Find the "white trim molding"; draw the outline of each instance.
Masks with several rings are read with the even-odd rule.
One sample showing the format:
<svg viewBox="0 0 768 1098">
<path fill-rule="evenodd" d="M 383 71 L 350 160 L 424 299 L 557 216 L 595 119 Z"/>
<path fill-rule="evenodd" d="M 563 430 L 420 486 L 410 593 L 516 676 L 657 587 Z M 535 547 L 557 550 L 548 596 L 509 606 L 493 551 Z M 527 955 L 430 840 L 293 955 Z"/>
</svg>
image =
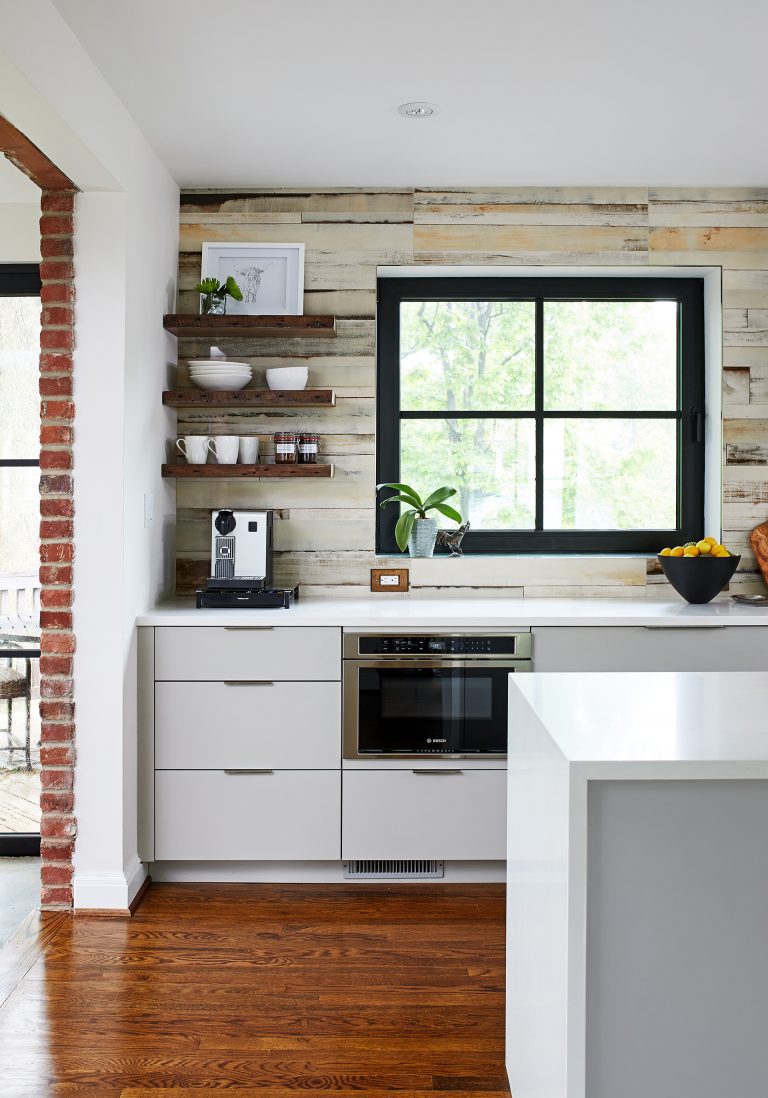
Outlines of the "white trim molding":
<svg viewBox="0 0 768 1098">
<path fill-rule="evenodd" d="M 147 876 L 147 868 L 136 856 L 123 872 L 85 873 L 74 873 L 74 909 L 112 910 L 127 911 L 138 893 Z"/>
</svg>

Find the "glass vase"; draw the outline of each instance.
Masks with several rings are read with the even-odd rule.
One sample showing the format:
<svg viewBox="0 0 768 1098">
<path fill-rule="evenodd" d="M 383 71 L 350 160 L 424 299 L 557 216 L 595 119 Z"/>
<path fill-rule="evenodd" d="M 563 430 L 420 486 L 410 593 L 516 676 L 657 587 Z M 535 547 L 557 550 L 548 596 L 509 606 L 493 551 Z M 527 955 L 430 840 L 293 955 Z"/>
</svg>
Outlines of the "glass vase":
<svg viewBox="0 0 768 1098">
<path fill-rule="evenodd" d="M 226 295 L 205 294 L 201 296 L 201 315 L 225 315 L 226 311 Z"/>
</svg>

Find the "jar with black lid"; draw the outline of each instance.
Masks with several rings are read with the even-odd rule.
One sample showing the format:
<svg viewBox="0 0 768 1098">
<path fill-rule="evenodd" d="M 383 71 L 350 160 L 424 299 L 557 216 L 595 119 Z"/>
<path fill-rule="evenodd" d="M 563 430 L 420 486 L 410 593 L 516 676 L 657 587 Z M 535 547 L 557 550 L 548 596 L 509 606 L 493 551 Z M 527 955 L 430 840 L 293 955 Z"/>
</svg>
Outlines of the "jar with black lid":
<svg viewBox="0 0 768 1098">
<path fill-rule="evenodd" d="M 298 461 L 302 464 L 314 464 L 318 463 L 319 457 L 319 435 L 315 433 L 305 433 L 300 434 L 298 438 Z"/>
<path fill-rule="evenodd" d="M 295 464 L 298 460 L 297 436 L 295 432 L 278 432 L 274 434 L 275 456 L 275 464 Z"/>
</svg>

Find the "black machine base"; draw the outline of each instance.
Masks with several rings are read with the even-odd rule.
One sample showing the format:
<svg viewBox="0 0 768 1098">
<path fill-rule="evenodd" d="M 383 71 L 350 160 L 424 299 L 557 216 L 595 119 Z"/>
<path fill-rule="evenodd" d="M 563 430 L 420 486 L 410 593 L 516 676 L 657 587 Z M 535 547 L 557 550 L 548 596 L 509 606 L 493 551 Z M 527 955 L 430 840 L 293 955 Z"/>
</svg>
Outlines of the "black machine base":
<svg viewBox="0 0 768 1098">
<path fill-rule="evenodd" d="M 232 589 L 215 586 L 216 580 L 208 581 L 207 589 L 196 591 L 196 608 L 233 609 L 237 608 L 248 609 L 261 608 L 265 609 L 282 608 L 289 608 L 292 602 L 298 599 L 298 586 L 289 589 L 271 588 Z"/>
</svg>

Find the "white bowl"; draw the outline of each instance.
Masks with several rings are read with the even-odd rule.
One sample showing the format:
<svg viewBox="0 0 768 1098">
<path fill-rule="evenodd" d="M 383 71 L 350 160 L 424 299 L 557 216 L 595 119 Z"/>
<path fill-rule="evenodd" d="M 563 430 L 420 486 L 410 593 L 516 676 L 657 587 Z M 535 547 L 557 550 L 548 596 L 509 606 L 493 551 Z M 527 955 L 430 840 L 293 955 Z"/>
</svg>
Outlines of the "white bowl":
<svg viewBox="0 0 768 1098">
<path fill-rule="evenodd" d="M 251 363 L 247 362 L 236 362 L 232 361 L 228 358 L 190 358 L 187 364 L 190 368 L 200 369 L 226 370 L 233 366 L 243 366 L 251 370 Z"/>
<path fill-rule="evenodd" d="M 199 377 L 210 378 L 241 377 L 252 378 L 252 371 L 221 371 L 215 372 L 198 370 L 190 373 L 190 378 Z"/>
<path fill-rule="evenodd" d="M 308 377 L 308 367 L 285 367 L 283 368 L 274 368 L 266 370 L 266 378 L 268 386 L 271 390 L 302 390 L 306 388 Z"/>
<path fill-rule="evenodd" d="M 203 373 L 214 374 L 223 373 L 227 374 L 232 373 L 252 373 L 252 369 L 250 366 L 232 365 L 228 365 L 227 367 L 218 369 L 208 366 L 189 366 L 189 373 Z"/>
<path fill-rule="evenodd" d="M 191 380 L 195 386 L 205 390 L 216 391 L 238 390 L 243 388 L 249 383 L 250 377 L 234 377 L 217 376 L 215 377 L 192 377 Z"/>
</svg>

